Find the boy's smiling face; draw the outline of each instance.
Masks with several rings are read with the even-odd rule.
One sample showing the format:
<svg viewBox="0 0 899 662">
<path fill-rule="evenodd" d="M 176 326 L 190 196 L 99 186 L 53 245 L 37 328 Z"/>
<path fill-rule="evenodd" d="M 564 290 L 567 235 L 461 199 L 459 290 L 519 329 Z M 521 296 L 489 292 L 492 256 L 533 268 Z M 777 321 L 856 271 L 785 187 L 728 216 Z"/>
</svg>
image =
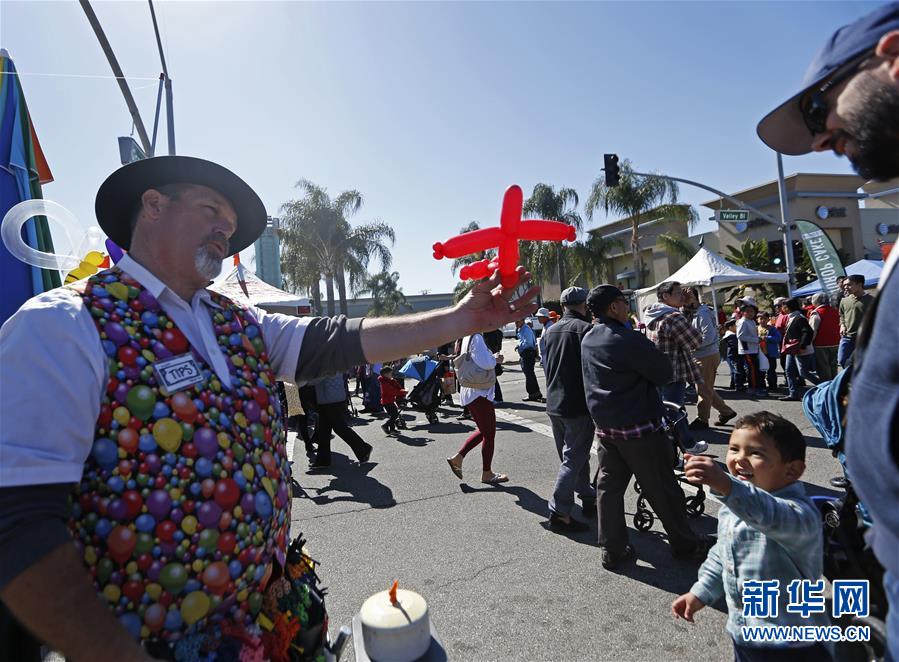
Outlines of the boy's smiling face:
<svg viewBox="0 0 899 662">
<path fill-rule="evenodd" d="M 805 462 L 799 459 L 785 462 L 773 439 L 753 428 L 741 428 L 733 430 L 729 443 L 726 459 L 726 465 L 730 474 L 741 480 L 749 482 L 766 491 L 772 492 L 787 486 L 799 479 L 805 468 Z"/>
</svg>

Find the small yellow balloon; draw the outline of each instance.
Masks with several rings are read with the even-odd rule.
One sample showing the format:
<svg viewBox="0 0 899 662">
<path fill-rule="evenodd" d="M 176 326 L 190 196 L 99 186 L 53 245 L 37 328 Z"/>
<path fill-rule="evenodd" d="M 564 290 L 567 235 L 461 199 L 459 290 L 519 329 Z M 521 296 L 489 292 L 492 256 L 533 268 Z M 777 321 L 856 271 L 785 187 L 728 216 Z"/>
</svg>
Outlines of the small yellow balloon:
<svg viewBox="0 0 899 662">
<path fill-rule="evenodd" d="M 242 467 L 241 471 L 245 478 L 250 481 L 254 478 L 255 472 L 253 467 L 250 463 L 245 463 Z"/>
<path fill-rule="evenodd" d="M 138 570 L 138 564 L 134 561 L 132 561 L 127 564 L 125 568 L 125 572 L 129 575 L 135 574 Z"/>
<path fill-rule="evenodd" d="M 86 546 L 84 552 L 84 558 L 85 562 L 89 565 L 94 565 L 97 561 L 97 555 L 95 549 L 91 546 Z"/>
<path fill-rule="evenodd" d="M 275 491 L 274 490 L 274 486 L 270 478 L 266 477 L 263 477 L 261 482 L 263 487 L 268 494 L 270 498 L 274 498 Z"/>
<path fill-rule="evenodd" d="M 187 515 L 189 516 L 184 517 L 181 524 L 181 527 L 184 532 L 189 535 L 193 535 L 196 531 L 197 527 L 197 521 L 196 517 L 192 515 Z"/>
<path fill-rule="evenodd" d="M 126 407 L 120 406 L 115 408 L 113 412 L 113 418 L 122 426 L 127 426 L 131 418 L 131 413 Z"/>
<path fill-rule="evenodd" d="M 230 448 L 231 444 L 231 440 L 229 435 L 224 432 L 220 432 L 217 436 L 217 440 L 220 447 L 224 449 Z"/>
<path fill-rule="evenodd" d="M 242 412 L 239 412 L 234 415 L 234 422 L 240 427 L 245 428 L 247 425 L 247 420 L 245 416 Z"/>
<path fill-rule="evenodd" d="M 195 559 L 191 565 L 194 572 L 199 574 L 203 571 L 204 567 L 204 562 L 199 559 Z"/>
<path fill-rule="evenodd" d="M 119 282 L 110 283 L 105 286 L 107 292 L 117 299 L 125 301 L 128 297 L 128 290 L 127 286 Z"/>
<path fill-rule="evenodd" d="M 121 596 L 121 591 L 117 585 L 113 584 L 107 584 L 103 589 L 103 594 L 107 601 L 113 603 L 118 602 Z"/>
<path fill-rule="evenodd" d="M 180 612 L 184 622 L 188 625 L 192 625 L 204 617 L 207 613 L 211 605 L 209 597 L 199 590 L 188 594 L 181 603 Z"/>
<path fill-rule="evenodd" d="M 237 355 L 231 357 L 232 362 L 235 367 L 239 368 L 243 367 L 244 363 L 244 362 L 243 358 Z"/>
<path fill-rule="evenodd" d="M 177 451 L 181 444 L 183 437 L 183 429 L 179 423 L 171 418 L 164 418 L 157 420 L 153 427 L 153 436 L 159 446 L 168 452 L 173 452 Z"/>
<path fill-rule="evenodd" d="M 145 588 L 146 593 L 154 602 L 158 600 L 162 592 L 162 586 L 157 583 L 149 583 Z"/>
</svg>

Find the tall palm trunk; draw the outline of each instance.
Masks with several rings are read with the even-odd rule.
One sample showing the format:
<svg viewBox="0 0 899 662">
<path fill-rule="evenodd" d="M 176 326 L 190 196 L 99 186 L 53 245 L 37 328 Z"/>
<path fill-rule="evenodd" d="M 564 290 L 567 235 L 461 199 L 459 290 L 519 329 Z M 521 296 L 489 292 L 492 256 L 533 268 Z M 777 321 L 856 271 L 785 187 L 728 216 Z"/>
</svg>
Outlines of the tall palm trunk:
<svg viewBox="0 0 899 662">
<path fill-rule="evenodd" d="M 560 244 L 556 246 L 557 252 L 558 273 L 560 286 L 560 291 L 566 289 L 567 285 L 567 271 L 565 261 L 566 256 L 564 251 L 566 249 Z"/>
<path fill-rule="evenodd" d="M 316 315 L 320 315 L 322 311 L 322 304 L 320 280 L 318 277 L 314 282 L 311 287 L 311 294 L 312 294 L 314 310 Z"/>
<path fill-rule="evenodd" d="M 327 307 L 327 315 L 330 317 L 334 316 L 335 312 L 334 280 L 334 277 L 332 273 L 325 273 L 324 275 L 326 287 L 326 291 L 328 300 Z"/>
<path fill-rule="evenodd" d="M 640 217 L 638 213 L 632 221 L 632 226 L 631 249 L 632 253 L 633 267 L 635 274 L 635 278 L 636 288 L 643 288 L 643 267 L 642 260 L 639 249 L 639 240 L 638 229 L 640 222 Z"/>
<path fill-rule="evenodd" d="M 339 267 L 336 274 L 336 279 L 338 292 L 340 313 L 345 316 L 348 315 L 346 292 L 346 279 L 343 267 Z"/>
</svg>

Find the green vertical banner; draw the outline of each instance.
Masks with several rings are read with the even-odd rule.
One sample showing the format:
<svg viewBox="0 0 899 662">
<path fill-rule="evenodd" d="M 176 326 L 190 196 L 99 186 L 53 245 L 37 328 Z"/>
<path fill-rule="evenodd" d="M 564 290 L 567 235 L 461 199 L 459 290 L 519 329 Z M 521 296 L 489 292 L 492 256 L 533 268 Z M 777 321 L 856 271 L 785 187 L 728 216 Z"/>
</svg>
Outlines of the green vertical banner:
<svg viewBox="0 0 899 662">
<path fill-rule="evenodd" d="M 837 292 L 837 279 L 842 276 L 846 276 L 845 269 L 840 259 L 837 251 L 831 240 L 824 231 L 816 224 L 806 220 L 796 220 L 795 224 L 800 233 L 804 247 L 809 255 L 817 276 L 822 291 L 831 296 Z"/>
</svg>

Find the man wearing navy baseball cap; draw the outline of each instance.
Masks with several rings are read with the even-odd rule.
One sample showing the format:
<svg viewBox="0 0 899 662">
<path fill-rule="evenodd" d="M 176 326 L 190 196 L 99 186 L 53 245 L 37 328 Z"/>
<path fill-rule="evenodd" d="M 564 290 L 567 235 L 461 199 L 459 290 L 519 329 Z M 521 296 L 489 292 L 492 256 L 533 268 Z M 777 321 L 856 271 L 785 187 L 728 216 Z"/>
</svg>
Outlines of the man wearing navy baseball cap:
<svg viewBox="0 0 899 662">
<path fill-rule="evenodd" d="M 847 157 L 861 176 L 882 181 L 899 176 L 899 4 L 893 1 L 835 32 L 815 59 L 799 92 L 766 116 L 758 125 L 758 134 L 767 145 L 781 153 L 795 155 L 828 150 Z M 847 463 L 855 488 L 873 516 L 874 526 L 868 540 L 886 571 L 884 586 L 891 606 L 887 618 L 888 659 L 899 660 L 899 509 L 899 432 L 896 425 L 899 402 L 899 329 L 895 312 L 899 307 L 899 281 L 891 276 L 899 251 L 894 249 L 881 275 L 879 297 L 866 316 L 853 358 L 853 372 L 846 435 Z"/>
</svg>

